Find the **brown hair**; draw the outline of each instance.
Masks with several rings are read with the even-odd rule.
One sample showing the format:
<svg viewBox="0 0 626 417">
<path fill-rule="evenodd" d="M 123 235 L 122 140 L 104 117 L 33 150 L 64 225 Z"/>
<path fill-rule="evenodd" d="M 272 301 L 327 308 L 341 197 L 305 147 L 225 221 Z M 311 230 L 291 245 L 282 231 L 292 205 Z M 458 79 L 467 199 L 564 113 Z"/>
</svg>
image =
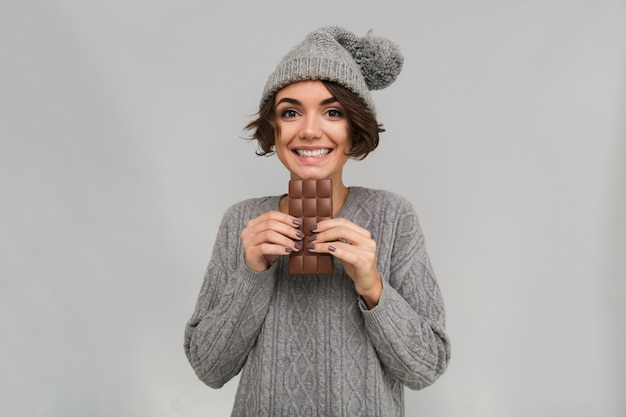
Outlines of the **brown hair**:
<svg viewBox="0 0 626 417">
<path fill-rule="evenodd" d="M 379 134 L 385 131 L 382 125 L 377 122 L 374 112 L 369 109 L 361 98 L 344 87 L 336 83 L 322 80 L 323 83 L 336 100 L 345 107 L 350 127 L 350 133 L 352 141 L 352 146 L 348 154 L 351 158 L 361 160 L 365 158 L 371 151 L 375 150 L 379 143 Z M 248 124 L 244 129 L 252 131 L 252 135 L 249 139 L 258 141 L 257 155 L 264 156 L 272 155 L 275 151 L 274 149 L 275 139 L 279 133 L 276 121 L 275 104 L 275 94 L 261 106 L 256 119 Z"/>
</svg>

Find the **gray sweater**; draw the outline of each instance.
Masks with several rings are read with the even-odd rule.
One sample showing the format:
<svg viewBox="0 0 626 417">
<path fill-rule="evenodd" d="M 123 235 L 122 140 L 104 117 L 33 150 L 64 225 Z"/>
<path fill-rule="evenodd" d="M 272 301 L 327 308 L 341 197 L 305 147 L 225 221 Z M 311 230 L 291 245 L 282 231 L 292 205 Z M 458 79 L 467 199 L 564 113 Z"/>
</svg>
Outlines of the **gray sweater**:
<svg viewBox="0 0 626 417">
<path fill-rule="evenodd" d="M 224 214 L 194 312 L 186 327 L 184 347 L 189 361 L 199 378 L 212 388 L 219 388 L 241 371 L 240 379 L 232 416 L 404 416 L 403 385 L 415 390 L 431 385 L 446 369 L 450 356 L 450 345 L 445 330 L 445 316 L 443 300 L 431 266 L 415 210 L 405 198 L 386 191 L 351 186 L 349 197 L 337 217 L 344 217 L 369 230 L 377 244 L 378 268 L 383 278 L 383 291 L 378 305 L 369 311 L 336 258 L 333 276 L 288 275 L 286 257 L 281 257 L 266 271 L 258 273 L 248 269 L 244 262 L 240 233 L 249 220 L 269 210 L 278 210 L 280 196 L 251 199 L 233 205 Z"/>
</svg>

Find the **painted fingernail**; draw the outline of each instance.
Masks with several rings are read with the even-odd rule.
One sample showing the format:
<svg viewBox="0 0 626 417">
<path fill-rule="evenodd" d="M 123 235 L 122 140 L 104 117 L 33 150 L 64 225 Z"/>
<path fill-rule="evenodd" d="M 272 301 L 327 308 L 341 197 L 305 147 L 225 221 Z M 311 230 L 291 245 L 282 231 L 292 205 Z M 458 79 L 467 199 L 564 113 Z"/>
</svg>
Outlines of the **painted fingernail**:
<svg viewBox="0 0 626 417">
<path fill-rule="evenodd" d="M 315 248 L 315 244 L 311 243 L 310 243 L 306 245 L 306 248 L 309 250 L 314 250 Z"/>
<path fill-rule="evenodd" d="M 303 239 L 305 237 L 304 233 L 299 230 L 297 230 L 296 233 L 297 238 L 299 239 Z"/>
<path fill-rule="evenodd" d="M 316 224 L 312 226 L 311 231 L 313 231 L 313 232 L 318 228 L 318 224 Z"/>
<path fill-rule="evenodd" d="M 299 251 L 300 250 L 302 249 L 302 242 L 298 242 L 300 241 L 294 243 L 295 250 Z"/>
<path fill-rule="evenodd" d="M 293 250 L 290 248 L 285 248 L 285 252 L 287 253 L 291 253 Z"/>
<path fill-rule="evenodd" d="M 292 221 L 292 222 L 295 226 L 299 226 L 301 225 L 301 221 L 299 219 L 295 218 Z"/>
<path fill-rule="evenodd" d="M 310 239 L 311 242 L 315 241 L 317 238 L 317 234 L 315 234 L 311 236 Z"/>
<path fill-rule="evenodd" d="M 335 252 L 336 250 L 336 248 L 335 247 L 331 245 L 331 246 L 328 247 L 328 250 L 331 252 Z"/>
</svg>

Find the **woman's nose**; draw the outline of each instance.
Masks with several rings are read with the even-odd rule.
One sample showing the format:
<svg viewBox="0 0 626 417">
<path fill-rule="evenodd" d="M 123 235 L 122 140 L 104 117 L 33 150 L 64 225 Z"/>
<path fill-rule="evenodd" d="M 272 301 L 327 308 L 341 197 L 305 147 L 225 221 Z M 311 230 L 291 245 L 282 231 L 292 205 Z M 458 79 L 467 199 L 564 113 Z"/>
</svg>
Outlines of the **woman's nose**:
<svg viewBox="0 0 626 417">
<path fill-rule="evenodd" d="M 300 132 L 300 137 L 303 139 L 310 140 L 317 139 L 321 138 L 321 131 L 319 118 L 312 116 L 304 118 L 302 128 Z"/>
</svg>

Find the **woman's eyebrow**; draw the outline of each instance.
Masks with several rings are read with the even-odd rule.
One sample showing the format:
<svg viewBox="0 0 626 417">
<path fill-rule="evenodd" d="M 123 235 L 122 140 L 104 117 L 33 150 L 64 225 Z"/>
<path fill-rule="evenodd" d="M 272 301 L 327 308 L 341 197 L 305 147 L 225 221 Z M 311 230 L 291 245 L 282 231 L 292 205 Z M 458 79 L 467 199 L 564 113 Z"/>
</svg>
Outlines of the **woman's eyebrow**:
<svg viewBox="0 0 626 417">
<path fill-rule="evenodd" d="M 284 102 L 296 105 L 301 105 L 301 103 L 299 100 L 287 97 L 283 98 L 282 98 L 275 104 L 278 105 Z M 326 99 L 325 99 L 320 102 L 320 105 L 325 105 L 333 103 L 339 101 L 333 96 L 330 97 Z"/>
<path fill-rule="evenodd" d="M 280 104 L 284 102 L 292 104 L 297 105 L 301 104 L 301 102 L 295 99 L 286 97 L 279 100 L 276 104 L 276 105 Z"/>
</svg>

